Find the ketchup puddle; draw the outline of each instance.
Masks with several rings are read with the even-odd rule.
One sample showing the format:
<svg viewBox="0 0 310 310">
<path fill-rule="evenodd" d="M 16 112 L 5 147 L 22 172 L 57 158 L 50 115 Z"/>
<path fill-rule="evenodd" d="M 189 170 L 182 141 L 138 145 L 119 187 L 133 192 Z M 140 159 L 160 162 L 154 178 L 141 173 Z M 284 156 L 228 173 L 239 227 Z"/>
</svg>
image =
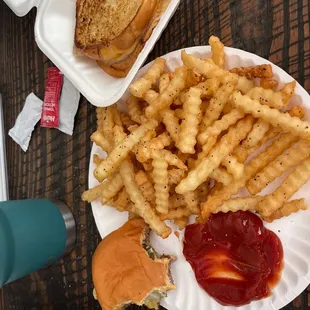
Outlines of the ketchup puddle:
<svg viewBox="0 0 310 310">
<path fill-rule="evenodd" d="M 191 265 L 195 273 L 196 278 L 201 287 L 210 295 L 223 305 L 231 305 L 238 306 L 246 304 L 252 301 L 266 297 L 270 295 L 272 287 L 274 287 L 280 279 L 283 265 L 283 250 L 281 242 L 277 235 L 265 228 L 261 219 L 253 213 L 249 212 L 238 211 L 234 212 L 212 214 L 206 224 L 195 224 L 187 226 L 185 232 L 183 253 L 186 259 Z"/>
</svg>

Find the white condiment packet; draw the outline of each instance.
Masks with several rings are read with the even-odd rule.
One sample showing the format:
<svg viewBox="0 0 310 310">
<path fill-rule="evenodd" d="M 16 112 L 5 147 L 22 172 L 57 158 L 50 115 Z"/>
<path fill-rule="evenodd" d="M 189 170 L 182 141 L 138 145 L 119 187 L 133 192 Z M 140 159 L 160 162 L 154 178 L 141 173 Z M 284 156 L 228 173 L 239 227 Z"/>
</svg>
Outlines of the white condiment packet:
<svg viewBox="0 0 310 310">
<path fill-rule="evenodd" d="M 69 135 L 73 134 L 74 123 L 74 119 L 78 108 L 80 97 L 80 93 L 70 81 L 64 76 L 62 90 L 60 98 L 59 107 L 59 122 L 58 129 L 63 132 Z"/>
<path fill-rule="evenodd" d="M 15 124 L 13 128 L 9 130 L 9 136 L 18 144 L 19 144 L 23 151 L 26 152 L 28 148 L 32 132 L 35 126 L 41 117 L 43 101 L 36 96 L 35 94 L 31 93 L 27 97 L 23 108 L 16 120 Z"/>
<path fill-rule="evenodd" d="M 17 118 L 14 127 L 8 131 L 9 136 L 19 145 L 25 153 L 28 148 L 32 132 L 37 122 L 40 120 L 42 112 L 43 101 L 34 94 L 30 93 L 26 99 L 23 109 Z M 58 129 L 63 132 L 69 135 L 72 135 L 74 126 L 74 119 L 78 108 L 80 96 L 79 92 L 68 79 L 64 75 L 62 90 L 59 105 L 59 124 Z"/>
</svg>

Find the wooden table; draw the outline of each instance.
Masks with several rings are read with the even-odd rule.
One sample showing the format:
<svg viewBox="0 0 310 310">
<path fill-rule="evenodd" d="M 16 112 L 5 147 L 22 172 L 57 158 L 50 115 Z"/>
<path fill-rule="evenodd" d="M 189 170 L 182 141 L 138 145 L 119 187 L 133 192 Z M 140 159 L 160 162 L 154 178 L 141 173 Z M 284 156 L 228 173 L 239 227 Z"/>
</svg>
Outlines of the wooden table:
<svg viewBox="0 0 310 310">
<path fill-rule="evenodd" d="M 70 137 L 56 130 L 37 127 L 33 133 L 28 151 L 24 153 L 8 136 L 6 140 L 10 199 L 36 198 L 43 197 L 63 200 L 71 208 L 77 222 L 77 240 L 76 249 L 69 255 L 60 260 L 55 264 L 4 287 L 0 293 L 0 310 L 15 309 L 99 309 L 97 302 L 92 298 L 91 259 L 94 250 L 100 239 L 90 207 L 81 201 L 81 194 L 87 188 L 88 168 L 91 145 L 89 137 L 96 127 L 95 116 L 95 108 L 82 97 L 75 121 L 74 135 Z M 181 2 L 180 6 L 150 56 L 149 60 L 166 53 L 186 46 L 207 45 L 209 36 L 214 34 L 220 37 L 227 46 L 231 46 L 255 53 L 270 60 L 291 74 L 310 92 L 310 22 L 310 0 L 204 0 L 187 0 Z M 43 99 L 46 70 L 52 64 L 37 47 L 34 38 L 34 24 L 36 13 L 33 9 L 25 18 L 17 18 L 1 0 L 0 8 L 0 91 L 3 95 L 5 127 L 6 132 L 13 126 L 17 116 L 22 108 L 26 97 L 31 91 Z M 310 309 L 310 297 L 309 288 L 285 309 Z"/>
</svg>

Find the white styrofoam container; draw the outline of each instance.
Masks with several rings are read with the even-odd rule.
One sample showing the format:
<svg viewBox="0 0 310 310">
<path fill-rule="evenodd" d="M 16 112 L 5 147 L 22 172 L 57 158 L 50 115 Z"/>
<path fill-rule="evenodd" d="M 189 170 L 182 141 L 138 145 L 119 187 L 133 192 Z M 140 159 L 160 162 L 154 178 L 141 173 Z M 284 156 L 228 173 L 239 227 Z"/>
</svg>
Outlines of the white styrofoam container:
<svg viewBox="0 0 310 310">
<path fill-rule="evenodd" d="M 159 254 L 171 254 L 178 259 L 172 265 L 171 270 L 177 289 L 168 293 L 168 297 L 161 300 L 161 305 L 170 310 L 261 310 L 278 310 L 300 295 L 310 282 L 310 180 L 291 198 L 294 199 L 305 198 L 308 209 L 280 219 L 271 223 L 265 223 L 266 227 L 276 233 L 282 242 L 284 253 L 284 267 L 281 280 L 275 287 L 271 296 L 240 307 L 222 306 L 212 298 L 198 285 L 191 267 L 183 255 L 183 246 L 182 242 L 184 231 L 180 232 L 180 239 L 173 233 L 165 240 L 153 233 L 151 235 L 151 242 Z M 293 80 L 285 71 L 268 61 L 256 55 L 237 49 L 225 47 L 226 63 L 228 69 L 235 67 L 244 66 L 244 67 L 263 64 L 270 64 L 280 87 Z M 92 209 L 98 230 L 102 238 L 123 225 L 128 219 L 128 212 L 120 212 L 108 206 L 101 206 L 100 199 L 92 202 Z M 290 99 L 292 103 L 302 106 L 306 112 L 305 118 L 310 121 L 310 95 L 297 83 L 294 96 Z M 105 158 L 105 153 L 94 142 L 90 156 L 89 175 L 89 188 L 95 187 L 98 183 L 93 174 L 95 166 L 92 160 L 94 153 Z M 162 56 L 167 62 L 167 67 L 171 71 L 182 64 L 181 57 L 181 49 Z M 200 58 L 210 57 L 211 53 L 210 46 L 196 46 L 198 47 L 185 48 L 186 52 Z M 279 178 L 267 186 L 259 195 L 267 195 L 281 183 Z M 146 64 L 138 73 L 135 79 L 141 77 L 152 64 Z M 121 108 L 129 94 L 127 91 L 117 105 Z M 167 224 L 175 231 L 177 227 L 168 221 Z M 240 195 L 245 194 L 241 191 Z"/>
<path fill-rule="evenodd" d="M 160 20 L 129 73 L 126 78 L 113 78 L 103 71 L 95 61 L 82 56 L 77 56 L 73 55 L 76 2 L 73 0 L 4 0 L 17 16 L 23 16 L 29 12 L 32 7 L 37 7 L 37 15 L 35 25 L 35 38 L 39 47 L 47 56 L 67 77 L 76 87 L 90 102 L 96 106 L 108 106 L 114 103 L 121 98 L 139 69 L 142 65 L 179 5 L 180 0 L 171 0 L 170 4 L 167 9 L 162 15 Z"/>
<path fill-rule="evenodd" d="M 6 157 L 5 144 L 4 125 L 3 118 L 2 97 L 0 93 L 0 201 L 4 201 L 8 200 L 8 191 L 7 174 Z"/>
</svg>

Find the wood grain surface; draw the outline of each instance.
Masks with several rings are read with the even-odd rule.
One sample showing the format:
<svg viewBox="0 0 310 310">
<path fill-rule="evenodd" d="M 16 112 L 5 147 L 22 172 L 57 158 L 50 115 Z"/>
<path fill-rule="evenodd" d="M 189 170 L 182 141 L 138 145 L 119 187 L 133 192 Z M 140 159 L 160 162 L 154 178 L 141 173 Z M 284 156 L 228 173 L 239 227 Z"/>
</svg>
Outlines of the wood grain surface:
<svg viewBox="0 0 310 310">
<path fill-rule="evenodd" d="M 69 255 L 50 266 L 4 287 L 0 292 L 0 310 L 21 309 L 54 309 L 58 310 L 75 309 L 99 309 L 98 303 L 93 299 L 92 292 L 93 288 L 91 276 L 91 257 L 100 239 L 90 207 L 81 201 L 81 194 L 87 187 L 88 164 L 91 147 L 89 137 L 96 127 L 95 116 L 95 109 L 82 97 L 75 121 L 74 136 L 68 136 L 54 129 L 35 127 L 28 150 L 25 154 L 7 135 L 6 140 L 10 199 L 38 198 L 43 197 L 63 200 L 71 209 L 77 222 L 77 242 L 75 250 Z M 181 4 L 150 56 L 149 60 L 166 53 L 187 46 L 206 45 L 210 34 L 218 35 L 227 46 L 232 46 L 257 54 L 270 60 L 293 76 L 306 90 L 310 92 L 310 25 L 309 21 L 310 11 L 309 0 L 185 0 Z M 0 5 L 0 91 L 3 95 L 5 127 L 6 132 L 13 126 L 17 116 L 22 109 L 26 96 L 32 91 L 43 100 L 46 70 L 53 65 L 37 47 L 34 38 L 34 24 L 36 13 L 35 9 L 23 18 L 16 17 L 1 0 Z M 308 288 L 299 297 L 283 309 L 310 309 L 310 293 Z"/>
</svg>

